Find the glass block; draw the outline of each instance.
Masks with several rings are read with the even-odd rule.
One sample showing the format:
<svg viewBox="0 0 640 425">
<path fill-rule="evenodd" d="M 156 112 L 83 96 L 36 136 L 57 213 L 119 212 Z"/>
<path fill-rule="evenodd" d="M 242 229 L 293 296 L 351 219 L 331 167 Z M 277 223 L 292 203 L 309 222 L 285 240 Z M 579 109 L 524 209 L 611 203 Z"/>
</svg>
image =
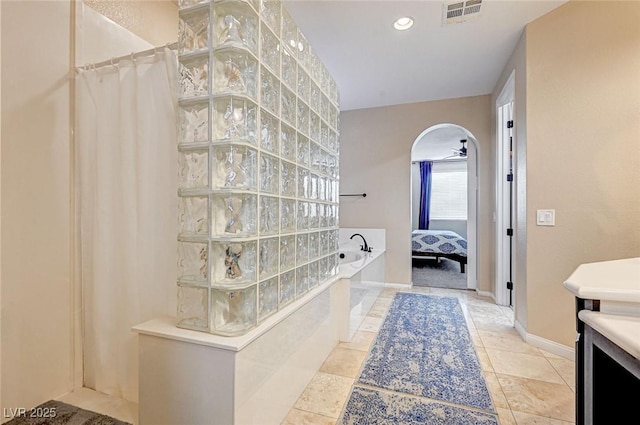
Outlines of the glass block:
<svg viewBox="0 0 640 425">
<path fill-rule="evenodd" d="M 279 239 L 276 237 L 274 238 L 261 239 L 259 243 L 259 278 L 264 279 L 276 275 L 278 271 L 279 262 L 278 258 L 279 244 Z"/>
<path fill-rule="evenodd" d="M 262 153 L 260 159 L 260 191 L 269 193 L 278 194 L 279 190 L 279 176 L 280 172 L 279 167 L 279 161 L 276 157 Z"/>
<path fill-rule="evenodd" d="M 280 236 L 280 270 L 283 271 L 290 269 L 294 267 L 296 262 L 296 235 L 290 235 L 286 236 Z"/>
<path fill-rule="evenodd" d="M 285 49 L 282 52 L 282 59 L 281 74 L 282 82 L 292 90 L 295 92 L 297 89 L 297 80 L 296 73 L 297 65 L 296 61 L 289 51 Z"/>
<path fill-rule="evenodd" d="M 310 189 L 309 172 L 306 168 L 302 167 L 298 167 L 298 173 L 297 186 L 298 184 L 297 197 L 300 198 L 304 198 L 308 199 L 310 196 Z"/>
<path fill-rule="evenodd" d="M 321 156 L 320 171 L 326 175 L 330 175 L 331 173 L 331 169 L 330 171 L 331 166 L 330 164 L 331 156 L 327 151 L 323 150 L 321 152 Z"/>
<path fill-rule="evenodd" d="M 279 35 L 281 18 L 280 5 L 280 1 L 266 0 L 261 0 L 260 10 L 262 19 L 271 29 Z"/>
<path fill-rule="evenodd" d="M 330 81 L 330 89 L 329 93 L 331 102 L 335 105 L 339 104 L 338 103 L 338 89 L 337 84 L 332 78 Z"/>
<path fill-rule="evenodd" d="M 309 241 L 308 234 L 304 233 L 305 234 L 300 234 L 296 235 L 296 264 L 300 265 L 306 263 L 309 258 Z"/>
<path fill-rule="evenodd" d="M 213 139 L 217 141 L 238 141 L 247 142 L 255 145 L 257 141 L 256 139 L 257 121 L 257 106 L 252 102 L 242 97 L 224 96 L 214 99 L 213 104 Z"/>
<path fill-rule="evenodd" d="M 312 288 L 316 287 L 320 283 L 319 276 L 319 263 L 318 261 L 314 261 L 309 264 L 309 287 Z"/>
<path fill-rule="evenodd" d="M 322 119 L 328 122 L 329 118 L 329 110 L 331 106 L 328 99 L 326 95 L 323 94 L 321 97 L 321 111 L 320 109 Z"/>
<path fill-rule="evenodd" d="M 304 136 L 298 133 L 297 142 L 297 150 L 296 159 L 298 164 L 303 165 L 309 165 L 309 140 Z"/>
<path fill-rule="evenodd" d="M 296 272 L 296 296 L 299 297 L 309 291 L 309 270 L 307 265 L 297 267 Z"/>
<path fill-rule="evenodd" d="M 324 93 L 328 94 L 330 90 L 330 82 L 331 78 L 329 73 L 326 67 L 322 63 L 322 75 L 321 88 Z"/>
<path fill-rule="evenodd" d="M 317 200 L 319 199 L 319 177 L 316 173 L 311 173 L 310 176 L 310 199 Z"/>
<path fill-rule="evenodd" d="M 195 10 L 186 12 L 180 12 L 179 16 L 178 37 L 178 50 L 180 54 L 207 50 L 209 46 L 209 8 L 199 8 Z"/>
<path fill-rule="evenodd" d="M 339 245 L 339 230 L 335 229 L 337 230 L 330 230 L 329 233 L 329 252 L 334 252 L 338 251 Z"/>
<path fill-rule="evenodd" d="M 311 62 L 310 50 L 310 46 L 304 35 L 302 33 L 298 27 L 298 60 L 309 72 L 310 68 Z"/>
<path fill-rule="evenodd" d="M 316 82 L 316 84 L 320 85 L 322 80 L 323 65 L 319 58 L 313 49 L 311 49 L 310 60 L 310 73 L 312 80 Z"/>
<path fill-rule="evenodd" d="M 290 90 L 285 87 L 282 87 L 281 92 L 281 116 L 284 121 L 291 125 L 296 125 L 296 95 Z"/>
<path fill-rule="evenodd" d="M 283 123 L 281 124 L 280 143 L 280 153 L 283 158 L 292 161 L 296 161 L 296 147 L 297 143 L 296 132 L 294 128 L 290 127 Z"/>
<path fill-rule="evenodd" d="M 319 222 L 318 207 L 316 203 L 311 202 L 310 204 L 309 202 L 309 228 L 311 229 L 315 229 L 319 228 Z"/>
<path fill-rule="evenodd" d="M 240 335 L 256 326 L 257 322 L 257 286 L 253 285 L 247 288 L 236 290 L 227 290 L 211 289 L 212 298 L 211 333 L 228 336 Z"/>
<path fill-rule="evenodd" d="M 178 280 L 182 282 L 197 283 L 204 284 L 208 283 L 209 272 L 208 268 L 208 248 L 207 243 L 195 242 L 186 242 L 180 241 L 178 244 Z"/>
<path fill-rule="evenodd" d="M 178 3 L 179 9 L 182 9 L 190 7 L 199 4 L 209 3 L 210 0 L 178 0 Z"/>
<path fill-rule="evenodd" d="M 320 254 L 320 243 L 319 234 L 318 232 L 314 232 L 309 234 L 309 259 L 312 260 L 316 259 Z"/>
<path fill-rule="evenodd" d="M 310 168 L 317 171 L 321 171 L 322 154 L 322 150 L 318 144 L 311 142 L 310 145 Z"/>
<path fill-rule="evenodd" d="M 309 131 L 310 139 L 318 144 L 320 141 L 320 131 L 321 121 L 319 116 L 314 112 L 310 112 L 310 129 Z"/>
<path fill-rule="evenodd" d="M 179 235 L 183 236 L 200 235 L 207 236 L 209 228 L 208 223 L 208 198 L 205 196 L 196 196 L 192 197 L 180 197 L 178 201 L 178 213 Z"/>
<path fill-rule="evenodd" d="M 258 156 L 256 150 L 243 145 L 216 145 L 213 149 L 215 161 L 213 168 L 213 180 L 212 185 L 214 189 L 242 189 L 257 190 L 257 160 Z"/>
<path fill-rule="evenodd" d="M 281 204 L 281 213 L 280 211 L 281 224 L 280 233 L 283 234 L 295 232 L 296 228 L 296 200 L 281 198 L 280 202 Z"/>
<path fill-rule="evenodd" d="M 264 110 L 262 109 L 260 121 L 260 145 L 261 149 L 277 155 L 279 150 L 279 135 L 280 123 L 278 119 Z"/>
<path fill-rule="evenodd" d="M 214 94 L 226 94 L 230 93 L 239 94 L 244 94 L 257 100 L 258 63 L 256 59 L 247 52 L 243 50 L 233 49 L 225 49 L 214 52 Z"/>
<path fill-rule="evenodd" d="M 321 122 L 320 133 L 320 142 L 322 146 L 328 148 L 329 146 L 329 129 L 325 122 Z"/>
<path fill-rule="evenodd" d="M 281 165 L 280 170 L 281 174 L 280 179 L 280 192 L 281 196 L 294 197 L 296 196 L 297 169 L 295 165 L 286 161 L 281 161 Z"/>
<path fill-rule="evenodd" d="M 320 89 L 316 83 L 312 81 L 310 85 L 310 97 L 309 104 L 315 112 L 320 113 L 321 105 L 322 102 L 321 97 L 322 95 Z"/>
<path fill-rule="evenodd" d="M 279 304 L 281 307 L 288 304 L 295 299 L 295 270 L 291 270 L 280 275 L 280 295 Z"/>
<path fill-rule="evenodd" d="M 309 108 L 306 104 L 302 102 L 298 102 L 297 107 L 297 115 L 298 131 L 306 135 L 310 134 L 309 133 Z"/>
<path fill-rule="evenodd" d="M 330 235 L 329 236 L 329 231 L 321 231 L 320 234 L 320 242 L 319 246 L 320 250 L 320 255 L 322 256 L 326 255 L 330 252 L 329 249 L 329 243 L 330 243 L 329 239 Z"/>
<path fill-rule="evenodd" d="M 319 228 L 326 228 L 327 226 L 326 205 L 322 203 L 318 203 L 318 210 Z M 321 253 L 324 254 L 324 252 Z"/>
<path fill-rule="evenodd" d="M 324 257 L 319 260 L 319 269 L 318 271 L 320 283 L 326 280 L 330 277 L 330 261 L 329 257 Z"/>
<path fill-rule="evenodd" d="M 266 108 L 274 114 L 279 115 L 280 89 L 280 85 L 278 79 L 264 67 L 261 67 L 261 98 L 262 106 Z"/>
<path fill-rule="evenodd" d="M 217 193 L 212 195 L 212 236 L 217 237 L 223 237 L 228 236 L 239 237 L 252 236 L 257 234 L 257 195 L 245 193 Z"/>
<path fill-rule="evenodd" d="M 318 199 L 322 201 L 326 201 L 327 199 L 327 181 L 326 177 L 318 176 Z"/>
<path fill-rule="evenodd" d="M 298 50 L 298 46 L 297 25 L 284 7 L 282 8 L 281 25 L 281 39 L 283 43 L 287 50 L 293 55 L 297 57 Z"/>
<path fill-rule="evenodd" d="M 334 130 L 329 130 L 328 141 L 328 147 L 332 152 L 336 152 L 338 151 L 337 140 L 337 135 Z"/>
<path fill-rule="evenodd" d="M 267 317 L 276 312 L 278 307 L 278 276 L 259 283 L 258 294 L 258 319 L 262 320 Z"/>
<path fill-rule="evenodd" d="M 192 151 L 178 151 L 178 185 L 179 189 L 200 189 L 208 187 L 208 150 L 198 150 Z"/>
<path fill-rule="evenodd" d="M 180 59 L 179 64 L 179 77 L 180 97 L 185 98 L 205 95 L 209 94 L 210 81 L 209 64 L 208 55 L 205 55 L 187 59 Z"/>
<path fill-rule="evenodd" d="M 338 109 L 335 106 L 331 105 L 329 109 L 329 114 L 328 121 L 329 125 L 335 129 L 337 129 L 337 116 L 339 113 Z"/>
<path fill-rule="evenodd" d="M 208 288 L 179 285 L 177 297 L 177 326 L 183 328 L 205 331 L 209 330 L 209 290 Z"/>
<path fill-rule="evenodd" d="M 297 208 L 296 223 L 297 223 L 296 227 L 298 231 L 303 231 L 309 229 L 309 206 L 308 202 L 302 201 L 297 201 Z"/>
<path fill-rule="evenodd" d="M 276 76 L 280 76 L 280 51 L 281 51 L 279 39 L 273 32 L 264 25 L 262 25 L 261 30 L 260 58 L 262 64 L 266 65 Z"/>
<path fill-rule="evenodd" d="M 179 105 L 178 109 L 179 119 L 179 130 L 178 139 L 180 144 L 198 143 L 207 142 L 209 139 L 209 106 L 207 101 L 193 104 L 183 105 Z"/>
<path fill-rule="evenodd" d="M 218 47 L 226 46 L 245 47 L 257 55 L 258 39 L 258 17 L 249 5 L 241 2 L 216 2 L 214 7 L 215 31 L 214 37 Z"/>
<path fill-rule="evenodd" d="M 263 235 L 277 234 L 279 230 L 279 205 L 278 198 L 267 196 L 260 196 L 260 208 L 259 212 L 260 220 L 260 234 Z"/>
<path fill-rule="evenodd" d="M 211 284 L 218 286 L 235 286 L 256 281 L 257 244 L 256 241 L 230 242 L 226 241 L 212 241 L 211 246 L 212 277 Z"/>
<path fill-rule="evenodd" d="M 309 103 L 310 101 L 310 78 L 306 71 L 299 67 L 297 75 L 297 85 L 298 95 L 304 102 Z"/>
</svg>

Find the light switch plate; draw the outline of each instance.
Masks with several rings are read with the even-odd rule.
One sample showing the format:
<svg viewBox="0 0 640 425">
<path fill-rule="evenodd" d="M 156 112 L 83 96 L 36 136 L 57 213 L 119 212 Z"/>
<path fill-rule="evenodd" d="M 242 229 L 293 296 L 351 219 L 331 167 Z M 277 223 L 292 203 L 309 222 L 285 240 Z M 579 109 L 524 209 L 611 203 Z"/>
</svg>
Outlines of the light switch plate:
<svg viewBox="0 0 640 425">
<path fill-rule="evenodd" d="M 551 209 L 547 209 L 543 210 L 537 210 L 537 217 L 536 224 L 539 226 L 555 226 L 555 210 Z"/>
</svg>

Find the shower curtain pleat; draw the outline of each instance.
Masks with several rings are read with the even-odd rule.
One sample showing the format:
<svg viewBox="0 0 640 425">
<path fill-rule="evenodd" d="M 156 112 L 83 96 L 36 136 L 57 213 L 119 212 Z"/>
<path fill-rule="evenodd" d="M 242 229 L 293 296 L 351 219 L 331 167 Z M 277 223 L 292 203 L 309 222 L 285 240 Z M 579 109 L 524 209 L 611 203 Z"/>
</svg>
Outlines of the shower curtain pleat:
<svg viewBox="0 0 640 425">
<path fill-rule="evenodd" d="M 83 346 L 85 387 L 136 402 L 138 397 L 137 378 L 138 370 L 137 337 L 131 330 L 132 326 L 156 317 L 175 313 L 176 298 L 175 283 L 176 270 L 177 162 L 175 113 L 176 103 L 176 57 L 169 49 L 152 57 L 124 61 L 115 66 L 79 72 L 76 123 L 79 169 L 81 275 L 83 292 Z"/>
</svg>

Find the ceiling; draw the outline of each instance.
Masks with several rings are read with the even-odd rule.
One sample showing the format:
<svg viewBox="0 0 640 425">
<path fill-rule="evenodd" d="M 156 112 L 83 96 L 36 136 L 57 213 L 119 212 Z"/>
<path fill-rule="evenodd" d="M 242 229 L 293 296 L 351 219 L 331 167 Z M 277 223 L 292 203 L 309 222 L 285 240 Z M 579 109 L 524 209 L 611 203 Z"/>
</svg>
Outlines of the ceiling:
<svg viewBox="0 0 640 425">
<path fill-rule="evenodd" d="M 404 1 L 398 0 L 282 0 L 285 6 L 340 88 L 340 110 L 348 110 L 488 94 L 491 93 L 526 24 L 563 4 L 565 0 L 483 0 L 480 14 L 474 19 L 463 23 L 443 24 L 443 0 Z M 408 31 L 398 31 L 393 28 L 393 21 L 402 16 L 411 16 L 416 23 Z"/>
</svg>

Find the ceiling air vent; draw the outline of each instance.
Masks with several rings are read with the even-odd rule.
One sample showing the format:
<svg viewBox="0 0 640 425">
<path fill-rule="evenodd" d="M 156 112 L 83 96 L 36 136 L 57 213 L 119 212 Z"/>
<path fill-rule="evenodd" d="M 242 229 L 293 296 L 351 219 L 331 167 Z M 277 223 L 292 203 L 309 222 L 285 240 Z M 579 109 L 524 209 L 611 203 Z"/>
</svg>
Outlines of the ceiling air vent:
<svg viewBox="0 0 640 425">
<path fill-rule="evenodd" d="M 448 2 L 443 5 L 443 24 L 460 23 L 465 22 L 478 17 L 480 14 L 482 4 L 482 0 L 469 0 L 465 1 Z"/>
</svg>

